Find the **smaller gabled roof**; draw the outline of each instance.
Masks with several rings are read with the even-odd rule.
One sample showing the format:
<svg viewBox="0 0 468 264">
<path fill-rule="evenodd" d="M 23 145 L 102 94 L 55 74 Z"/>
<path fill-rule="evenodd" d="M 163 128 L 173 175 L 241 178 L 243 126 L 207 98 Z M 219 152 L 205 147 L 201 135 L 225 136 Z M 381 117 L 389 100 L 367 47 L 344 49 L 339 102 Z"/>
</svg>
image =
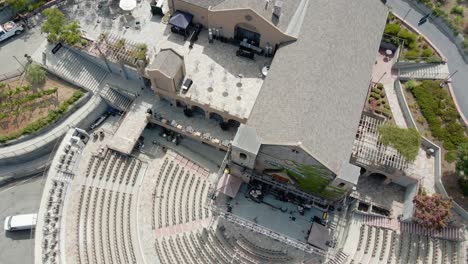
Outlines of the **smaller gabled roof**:
<svg viewBox="0 0 468 264">
<path fill-rule="evenodd" d="M 147 70 L 152 71 L 158 70 L 167 76 L 171 78 L 175 76 L 180 68 L 183 67 L 184 62 L 183 57 L 173 50 L 174 49 L 161 49 L 159 53 L 156 54 L 154 59 L 151 64 L 147 66 Z"/>
<path fill-rule="evenodd" d="M 232 142 L 232 146 L 236 147 L 240 149 L 244 150 L 256 155 L 261 145 L 261 141 L 256 132 L 254 128 L 241 124 L 239 127 L 234 139 Z"/>
</svg>

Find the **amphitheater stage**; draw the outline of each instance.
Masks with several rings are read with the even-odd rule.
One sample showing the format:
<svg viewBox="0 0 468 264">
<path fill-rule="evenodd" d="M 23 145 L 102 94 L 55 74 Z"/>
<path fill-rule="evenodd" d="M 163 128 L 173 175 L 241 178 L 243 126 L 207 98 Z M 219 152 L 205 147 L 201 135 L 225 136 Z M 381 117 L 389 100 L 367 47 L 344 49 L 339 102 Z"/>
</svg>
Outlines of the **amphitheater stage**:
<svg viewBox="0 0 468 264">
<path fill-rule="evenodd" d="M 301 242 L 306 243 L 308 242 L 308 231 L 310 230 L 314 216 L 321 218 L 323 213 L 323 212 L 315 208 L 305 210 L 304 215 L 301 215 L 296 204 L 281 201 L 277 199 L 273 195 L 269 194 L 264 197 L 261 203 L 256 202 L 250 199 L 248 193 L 248 185 L 243 183 L 236 197 L 229 202 L 232 207 L 231 213 L 240 217 L 256 223 L 269 229 L 287 236 Z M 275 208 L 283 208 L 281 210 Z"/>
<path fill-rule="evenodd" d="M 130 111 L 128 111 L 118 129 L 114 135 L 108 147 L 112 149 L 128 155 L 131 153 L 137 141 L 148 123 L 147 115 L 146 112 L 148 108 L 151 108 L 151 104 L 145 102 L 139 101 L 133 105 Z"/>
</svg>

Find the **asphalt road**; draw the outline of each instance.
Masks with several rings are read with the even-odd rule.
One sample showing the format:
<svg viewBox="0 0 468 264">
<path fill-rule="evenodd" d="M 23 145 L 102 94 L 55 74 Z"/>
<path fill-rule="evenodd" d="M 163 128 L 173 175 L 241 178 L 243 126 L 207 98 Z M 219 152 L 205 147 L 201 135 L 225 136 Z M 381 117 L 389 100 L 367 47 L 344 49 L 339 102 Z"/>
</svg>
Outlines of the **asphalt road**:
<svg viewBox="0 0 468 264">
<path fill-rule="evenodd" d="M 430 20 L 421 26 L 417 26 L 419 21 L 424 14 L 419 13 L 419 12 L 411 7 L 410 4 L 402 0 L 388 0 L 388 3 L 391 7 L 393 12 L 404 18 L 407 13 L 408 13 L 405 20 L 410 24 L 414 26 L 432 42 L 441 51 L 448 61 L 448 66 L 451 74 L 458 71 L 452 78 L 453 92 L 462 112 L 467 119 L 468 117 L 468 66 L 464 61 L 457 48 L 446 35 L 439 30 Z"/>
<path fill-rule="evenodd" d="M 4 74 L 11 74 L 16 71 L 23 66 L 26 62 L 25 54 L 33 54 L 44 40 L 46 35 L 41 34 L 39 26 L 34 28 L 25 30 L 25 32 L 18 36 L 14 36 L 4 41 L 0 42 L 0 77 Z M 15 56 L 17 59 L 16 61 Z"/>
<path fill-rule="evenodd" d="M 5 217 L 9 215 L 28 213 L 38 213 L 40 202 L 45 181 L 44 181 L 42 176 L 38 176 L 22 181 L 11 184 L 0 188 L 0 215 L 2 230 Z M 28 264 L 34 262 L 34 232 L 28 231 L 18 231 L 14 232 L 3 232 L 0 236 L 0 264 Z"/>
</svg>

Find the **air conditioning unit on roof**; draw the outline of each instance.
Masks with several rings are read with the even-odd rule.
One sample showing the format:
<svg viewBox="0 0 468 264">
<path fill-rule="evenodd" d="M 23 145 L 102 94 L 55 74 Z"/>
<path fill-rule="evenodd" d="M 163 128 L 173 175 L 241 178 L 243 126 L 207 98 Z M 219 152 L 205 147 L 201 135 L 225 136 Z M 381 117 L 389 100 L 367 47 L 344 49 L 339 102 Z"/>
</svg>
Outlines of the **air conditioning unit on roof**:
<svg viewBox="0 0 468 264">
<path fill-rule="evenodd" d="M 275 16 L 280 17 L 282 8 L 284 2 L 280 0 L 276 0 L 274 6 L 273 13 Z"/>
</svg>

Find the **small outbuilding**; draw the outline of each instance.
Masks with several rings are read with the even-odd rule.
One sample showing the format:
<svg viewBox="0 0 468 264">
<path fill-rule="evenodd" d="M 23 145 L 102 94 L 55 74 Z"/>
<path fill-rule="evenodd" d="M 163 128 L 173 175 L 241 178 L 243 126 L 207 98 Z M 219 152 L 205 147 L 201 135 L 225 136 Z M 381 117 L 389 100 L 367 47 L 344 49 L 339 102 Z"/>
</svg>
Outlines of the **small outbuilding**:
<svg viewBox="0 0 468 264">
<path fill-rule="evenodd" d="M 178 92 L 182 83 L 186 73 L 185 69 L 184 58 L 172 49 L 161 49 L 159 53 L 156 54 L 152 62 L 147 66 L 146 71 L 147 76 L 151 81 L 153 90 L 157 93 L 164 92 L 173 94 Z"/>
</svg>

